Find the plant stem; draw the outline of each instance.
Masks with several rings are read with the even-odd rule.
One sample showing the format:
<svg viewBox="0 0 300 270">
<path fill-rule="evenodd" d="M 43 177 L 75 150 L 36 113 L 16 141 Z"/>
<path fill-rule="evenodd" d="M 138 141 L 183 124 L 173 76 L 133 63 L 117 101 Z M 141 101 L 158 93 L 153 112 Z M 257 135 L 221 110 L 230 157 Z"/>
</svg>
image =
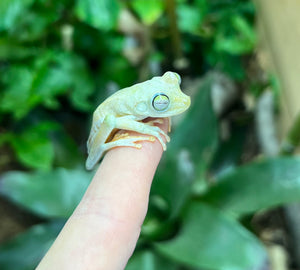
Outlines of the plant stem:
<svg viewBox="0 0 300 270">
<path fill-rule="evenodd" d="M 181 43 L 181 39 L 177 24 L 176 9 L 176 5 L 175 0 L 167 0 L 166 3 L 166 8 L 170 25 L 170 31 L 172 43 L 173 51 L 175 58 L 175 60 L 178 59 L 182 58 Z"/>
</svg>

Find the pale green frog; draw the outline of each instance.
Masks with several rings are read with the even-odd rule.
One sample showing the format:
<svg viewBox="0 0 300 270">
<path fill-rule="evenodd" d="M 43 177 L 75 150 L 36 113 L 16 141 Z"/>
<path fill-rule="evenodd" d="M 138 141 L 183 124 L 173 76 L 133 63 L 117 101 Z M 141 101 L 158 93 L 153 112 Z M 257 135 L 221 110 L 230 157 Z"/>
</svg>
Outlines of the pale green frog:
<svg viewBox="0 0 300 270">
<path fill-rule="evenodd" d="M 118 91 L 108 98 L 98 106 L 93 115 L 93 121 L 91 130 L 87 144 L 88 156 L 86 163 L 86 168 L 91 171 L 106 151 L 115 147 L 126 146 L 130 147 L 141 148 L 141 144 L 136 143 L 142 141 L 155 141 L 156 138 L 161 143 L 163 150 L 166 150 L 166 145 L 163 138 L 168 142 L 170 140 L 168 135 L 158 127 L 152 124 L 157 123 L 162 123 L 162 118 L 173 116 L 181 113 L 188 109 L 190 105 L 190 97 L 181 92 L 180 87 L 181 80 L 180 76 L 176 73 L 168 71 L 162 77 L 155 77 L 149 80 Z M 146 135 L 134 136 L 130 136 L 126 133 L 120 135 L 115 133 L 119 130 L 127 130 L 134 131 Z M 159 118 L 145 123 L 141 121 L 147 117 Z"/>
</svg>

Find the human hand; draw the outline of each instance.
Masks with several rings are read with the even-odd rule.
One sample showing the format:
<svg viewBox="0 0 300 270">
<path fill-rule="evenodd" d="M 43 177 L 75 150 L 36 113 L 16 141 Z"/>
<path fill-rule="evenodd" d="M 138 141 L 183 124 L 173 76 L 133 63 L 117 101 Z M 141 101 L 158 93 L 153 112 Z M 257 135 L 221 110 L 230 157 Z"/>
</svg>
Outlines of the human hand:
<svg viewBox="0 0 300 270">
<path fill-rule="evenodd" d="M 153 143 L 149 142 L 141 142 L 143 147 L 138 149 L 123 147 L 113 149 L 108 152 L 101 163 L 81 202 L 67 222 L 52 246 L 37 268 L 37 270 L 69 269 L 76 270 L 97 270 L 101 269 L 110 270 L 123 270 L 133 252 L 140 233 L 141 227 L 147 212 L 149 193 L 155 171 L 162 155 L 162 146 L 157 140 Z M 165 120 L 163 124 L 157 125 L 167 133 L 169 121 Z"/>
</svg>

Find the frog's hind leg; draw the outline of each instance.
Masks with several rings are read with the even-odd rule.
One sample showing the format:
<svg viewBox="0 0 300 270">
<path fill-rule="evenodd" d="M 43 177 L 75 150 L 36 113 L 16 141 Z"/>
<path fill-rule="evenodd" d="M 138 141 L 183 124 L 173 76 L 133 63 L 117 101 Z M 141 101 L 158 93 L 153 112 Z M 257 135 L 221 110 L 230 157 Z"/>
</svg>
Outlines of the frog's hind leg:
<svg viewBox="0 0 300 270">
<path fill-rule="evenodd" d="M 113 141 L 106 143 L 102 145 L 95 151 L 96 155 L 94 157 L 90 155 L 89 156 L 86 163 L 86 168 L 89 170 L 93 168 L 104 153 L 105 152 L 113 148 L 118 147 L 124 147 L 122 146 L 129 147 L 133 147 L 139 149 L 143 146 L 141 145 L 136 142 L 145 141 L 155 142 L 155 137 L 153 136 L 132 136 L 127 134 L 129 133 L 124 133 L 126 134 L 118 134 L 114 137 Z"/>
</svg>

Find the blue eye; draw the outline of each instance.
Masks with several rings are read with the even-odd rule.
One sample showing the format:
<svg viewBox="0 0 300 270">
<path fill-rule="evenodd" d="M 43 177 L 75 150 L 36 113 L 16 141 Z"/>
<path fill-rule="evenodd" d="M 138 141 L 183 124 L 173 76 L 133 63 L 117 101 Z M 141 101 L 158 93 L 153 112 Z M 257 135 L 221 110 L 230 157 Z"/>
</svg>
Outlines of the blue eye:
<svg viewBox="0 0 300 270">
<path fill-rule="evenodd" d="M 164 94 L 157 94 L 153 97 L 152 104 L 153 108 L 157 111 L 165 111 L 168 107 L 170 102 L 168 96 Z"/>
</svg>

